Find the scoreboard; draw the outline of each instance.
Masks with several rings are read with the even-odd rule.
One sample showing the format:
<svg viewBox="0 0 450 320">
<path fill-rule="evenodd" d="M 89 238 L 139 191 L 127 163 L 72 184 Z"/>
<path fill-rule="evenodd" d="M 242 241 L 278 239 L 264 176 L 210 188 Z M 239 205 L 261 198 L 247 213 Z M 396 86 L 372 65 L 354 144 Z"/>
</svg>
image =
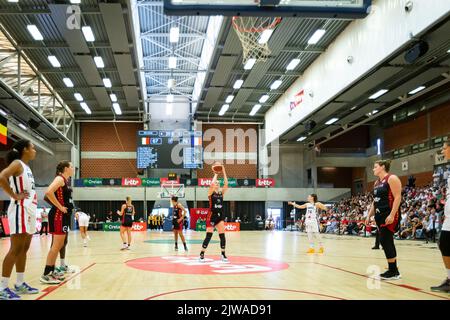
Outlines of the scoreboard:
<svg viewBox="0 0 450 320">
<path fill-rule="evenodd" d="M 203 165 L 202 131 L 172 130 L 148 130 L 146 131 L 138 131 L 137 136 L 138 141 L 137 146 L 137 167 L 140 169 L 201 169 Z"/>
</svg>

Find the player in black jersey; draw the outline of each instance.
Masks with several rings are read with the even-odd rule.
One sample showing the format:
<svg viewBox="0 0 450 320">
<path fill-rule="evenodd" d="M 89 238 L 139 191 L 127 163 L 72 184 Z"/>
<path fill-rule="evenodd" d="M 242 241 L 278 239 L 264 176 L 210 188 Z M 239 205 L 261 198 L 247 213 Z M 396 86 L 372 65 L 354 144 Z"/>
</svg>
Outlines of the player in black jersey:
<svg viewBox="0 0 450 320">
<path fill-rule="evenodd" d="M 65 246 L 67 243 L 67 235 L 69 230 L 71 219 L 71 214 L 73 209 L 72 192 L 68 180 L 74 173 L 74 168 L 69 161 L 61 161 L 58 165 L 56 171 L 57 175 L 47 190 L 45 195 L 48 202 L 53 205 L 49 213 L 49 229 L 52 236 L 52 242 L 50 250 L 47 257 L 44 273 L 40 279 L 41 283 L 48 284 L 60 284 L 64 279 L 64 275 L 54 269 L 58 253 L 62 253 L 62 259 L 64 259 L 65 251 Z"/>
<path fill-rule="evenodd" d="M 183 230 L 183 224 L 185 216 L 187 211 L 178 201 L 178 197 L 177 196 L 173 196 L 172 195 L 171 200 L 173 207 L 173 211 L 172 220 L 174 236 L 175 244 L 175 249 L 177 252 L 178 248 L 178 235 L 179 235 L 183 243 L 183 244 L 185 251 L 189 251 L 188 250 L 182 230 Z"/>
<path fill-rule="evenodd" d="M 133 223 L 134 219 L 135 211 L 134 205 L 132 205 L 132 201 L 130 196 L 126 197 L 126 203 L 122 205 L 120 212 L 117 213 L 122 217 L 121 221 L 122 223 L 120 229 L 120 235 L 123 242 L 123 246 L 121 250 L 130 250 L 131 238 L 131 230 Z M 128 242 L 126 241 L 125 232 L 127 233 Z"/>
<path fill-rule="evenodd" d="M 402 198 L 401 192 L 402 188 L 400 179 L 395 175 L 389 173 L 390 167 L 390 160 L 379 160 L 375 162 L 373 170 L 374 174 L 379 179 L 375 182 L 374 189 L 374 199 L 366 219 L 366 226 L 370 223 L 371 216 L 375 215 L 375 220 L 379 231 L 380 244 L 382 245 L 389 267 L 387 271 L 379 275 L 382 280 L 396 280 L 401 278 L 397 265 L 397 255 L 394 243 L 394 235 L 399 229 L 400 220 L 399 217 L 399 210 Z"/>
<path fill-rule="evenodd" d="M 431 291 L 450 293 L 450 175 L 447 170 L 443 178 L 447 180 L 446 189 L 444 213 L 445 218 L 442 225 L 439 240 L 439 249 L 440 249 L 447 275 L 446 279 L 439 285 L 431 287 Z M 442 155 L 444 155 L 445 160 L 450 161 L 450 142 L 448 139 L 444 144 L 442 150 Z"/>
<path fill-rule="evenodd" d="M 206 221 L 207 232 L 202 247 L 199 260 L 202 262 L 204 261 L 204 254 L 212 237 L 214 229 L 216 228 L 219 234 L 220 239 L 221 253 L 221 258 L 223 262 L 228 262 L 225 252 L 226 241 L 225 236 L 225 229 L 223 207 L 223 198 L 228 189 L 228 181 L 225 169 L 223 165 L 221 165 L 221 172 L 223 172 L 224 178 L 224 186 L 220 189 L 220 184 L 218 180 L 218 174 L 216 170 L 210 187 L 208 193 L 209 203 L 209 207 L 210 211 L 208 214 Z M 218 166 L 219 165 L 214 165 L 213 168 Z"/>
</svg>

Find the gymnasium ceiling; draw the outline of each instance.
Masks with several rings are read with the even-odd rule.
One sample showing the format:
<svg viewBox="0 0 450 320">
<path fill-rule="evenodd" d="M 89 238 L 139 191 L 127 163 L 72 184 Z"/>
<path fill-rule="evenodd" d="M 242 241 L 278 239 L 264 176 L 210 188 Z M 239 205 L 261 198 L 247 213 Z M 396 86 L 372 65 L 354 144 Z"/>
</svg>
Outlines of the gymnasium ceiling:
<svg viewBox="0 0 450 320">
<path fill-rule="evenodd" d="M 95 42 L 87 42 L 79 29 L 68 30 L 63 19 L 69 1 L 20 0 L 16 3 L 0 0 L 0 31 L 7 35 L 0 38 L 0 67 L 9 66 L 9 76 L 2 73 L 0 97 L 0 103 L 5 111 L 15 111 L 14 117 L 23 123 L 31 119 L 45 123 L 33 132 L 49 140 L 61 140 L 73 133 L 72 124 L 74 120 L 146 120 L 145 106 L 150 99 L 156 97 L 163 99 L 169 94 L 187 96 L 196 106 L 195 118 L 204 121 L 238 122 L 242 121 L 263 122 L 264 114 L 303 72 L 334 40 L 352 20 L 296 18 L 284 18 L 268 41 L 272 54 L 265 63 L 256 63 L 251 70 L 243 70 L 241 44 L 232 27 L 230 17 L 224 17 L 207 69 L 200 66 L 200 58 L 206 39 L 206 31 L 211 18 L 198 16 L 182 17 L 164 16 L 162 0 L 136 0 L 136 10 L 132 10 L 130 0 L 103 1 L 81 0 L 81 25 L 91 27 L 95 36 Z M 358 122 L 375 109 L 380 111 L 399 101 L 398 97 L 424 83 L 428 87 L 446 78 L 441 75 L 449 71 L 449 59 L 450 39 L 444 35 L 450 34 L 449 24 L 447 20 L 439 30 L 432 31 L 423 37 L 431 43 L 429 53 L 411 65 L 407 65 L 403 59 L 404 48 L 348 90 L 340 95 L 309 118 L 318 123 L 309 136 L 304 129 L 304 121 L 281 137 L 284 142 L 295 142 L 300 135 L 307 135 L 305 142 L 317 141 L 344 126 Z M 19 48 L 37 69 L 21 67 L 31 74 L 22 80 L 22 89 L 26 87 L 23 102 L 7 89 L 17 88 L 17 62 L 3 60 Z M 389 93 L 374 101 L 368 101 L 367 93 L 383 87 L 390 89 Z M 43 35 L 44 41 L 35 41 L 25 27 L 34 23 Z M 315 31 L 321 28 L 327 31 L 317 45 L 308 45 L 308 40 Z M 175 25 L 180 27 L 180 39 L 175 45 L 169 42 L 170 28 Z M 268 95 L 268 99 L 253 117 L 248 114 L 264 93 Z M 38 90 L 38 77 L 43 77 L 47 86 L 41 89 L 40 96 L 57 97 L 37 102 Z M 198 96 L 193 95 L 196 78 L 199 73 L 206 75 Z M 80 93 L 92 112 L 87 115 L 74 96 L 75 91 Z M 110 94 L 116 94 L 122 113 L 117 116 L 113 110 Z M 235 96 L 224 116 L 218 115 L 220 109 L 229 95 Z M 168 69 L 168 57 L 175 54 L 178 60 L 176 69 Z M 293 71 L 287 71 L 286 67 L 294 57 L 301 61 Z M 49 54 L 56 56 L 61 64 L 59 68 L 53 67 L 48 59 Z M 102 56 L 105 66 L 97 69 L 93 56 Z M 340 119 L 335 125 L 326 127 L 323 123 L 333 116 Z M 274 80 L 282 80 L 281 86 L 275 90 L 269 89 Z M 237 79 L 245 80 L 240 89 L 232 89 Z M 175 79 L 175 87 L 168 91 L 167 84 L 169 78 Z M 66 76 L 72 80 L 74 87 L 67 87 L 63 81 Z M 110 78 L 112 87 L 105 87 L 102 78 Z M 5 45 L 8 40 L 14 44 Z"/>
</svg>

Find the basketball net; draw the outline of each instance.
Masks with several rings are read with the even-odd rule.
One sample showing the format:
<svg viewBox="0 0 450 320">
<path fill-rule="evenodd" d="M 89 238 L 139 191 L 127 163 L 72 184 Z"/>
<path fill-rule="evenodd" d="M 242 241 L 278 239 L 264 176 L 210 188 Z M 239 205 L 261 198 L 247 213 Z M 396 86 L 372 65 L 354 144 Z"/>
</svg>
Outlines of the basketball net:
<svg viewBox="0 0 450 320">
<path fill-rule="evenodd" d="M 274 30 L 275 28 L 281 21 L 281 17 L 248 17 L 234 16 L 232 20 L 233 27 L 240 40 L 243 50 L 243 65 L 250 59 L 254 59 L 257 61 L 266 61 L 269 56 L 270 56 L 271 52 L 267 41 L 260 43 L 261 36 L 265 30 Z"/>
</svg>

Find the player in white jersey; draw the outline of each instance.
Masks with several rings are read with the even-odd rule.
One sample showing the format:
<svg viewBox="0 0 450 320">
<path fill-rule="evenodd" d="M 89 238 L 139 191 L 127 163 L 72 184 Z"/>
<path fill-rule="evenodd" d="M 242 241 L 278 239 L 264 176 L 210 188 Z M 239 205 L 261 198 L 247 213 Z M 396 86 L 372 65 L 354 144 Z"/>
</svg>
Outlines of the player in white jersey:
<svg viewBox="0 0 450 320">
<path fill-rule="evenodd" d="M 432 291 L 436 291 L 450 293 L 450 175 L 446 176 L 447 182 L 446 199 L 444 211 L 445 219 L 442 227 L 440 236 L 439 241 L 439 248 L 441 252 L 444 264 L 446 268 L 447 274 L 446 278 L 441 285 L 432 287 L 431 288 Z M 447 161 L 450 160 L 450 142 L 446 141 L 443 146 L 442 153 Z"/>
<path fill-rule="evenodd" d="M 2 270 L 2 276 L 0 284 L 0 300 L 20 300 L 19 294 L 37 294 L 40 290 L 30 287 L 24 280 L 24 275 L 26 264 L 26 256 L 32 239 L 32 235 L 36 232 L 36 222 L 37 200 L 34 179 L 32 172 L 27 164 L 36 157 L 36 151 L 34 146 L 29 140 L 19 140 L 14 144 L 12 149 L 7 155 L 6 161 L 8 166 L 0 174 L 0 185 L 5 192 L 9 195 L 11 200 L 8 209 L 8 218 L 10 233 L 11 246 L 3 261 Z M 14 265 L 16 268 L 17 276 L 17 280 L 12 291 L 8 288 L 9 281 Z"/>
<path fill-rule="evenodd" d="M 83 240 L 83 246 L 87 248 L 87 241 L 90 240 L 89 236 L 87 235 L 87 231 L 89 224 L 90 216 L 82 211 L 81 209 L 77 209 L 75 217 L 76 217 L 80 229 L 80 233 Z"/>
<path fill-rule="evenodd" d="M 316 253 L 314 248 L 315 242 L 314 238 L 317 238 L 319 246 L 318 253 L 323 253 L 324 251 L 323 245 L 319 231 L 318 210 L 326 210 L 326 206 L 317 201 L 317 195 L 313 194 L 309 195 L 307 200 L 308 202 L 302 205 L 298 205 L 294 202 L 289 202 L 289 205 L 293 205 L 295 208 L 302 209 L 306 209 L 305 222 L 305 228 L 308 236 L 309 244 L 309 248 L 307 253 Z"/>
</svg>

